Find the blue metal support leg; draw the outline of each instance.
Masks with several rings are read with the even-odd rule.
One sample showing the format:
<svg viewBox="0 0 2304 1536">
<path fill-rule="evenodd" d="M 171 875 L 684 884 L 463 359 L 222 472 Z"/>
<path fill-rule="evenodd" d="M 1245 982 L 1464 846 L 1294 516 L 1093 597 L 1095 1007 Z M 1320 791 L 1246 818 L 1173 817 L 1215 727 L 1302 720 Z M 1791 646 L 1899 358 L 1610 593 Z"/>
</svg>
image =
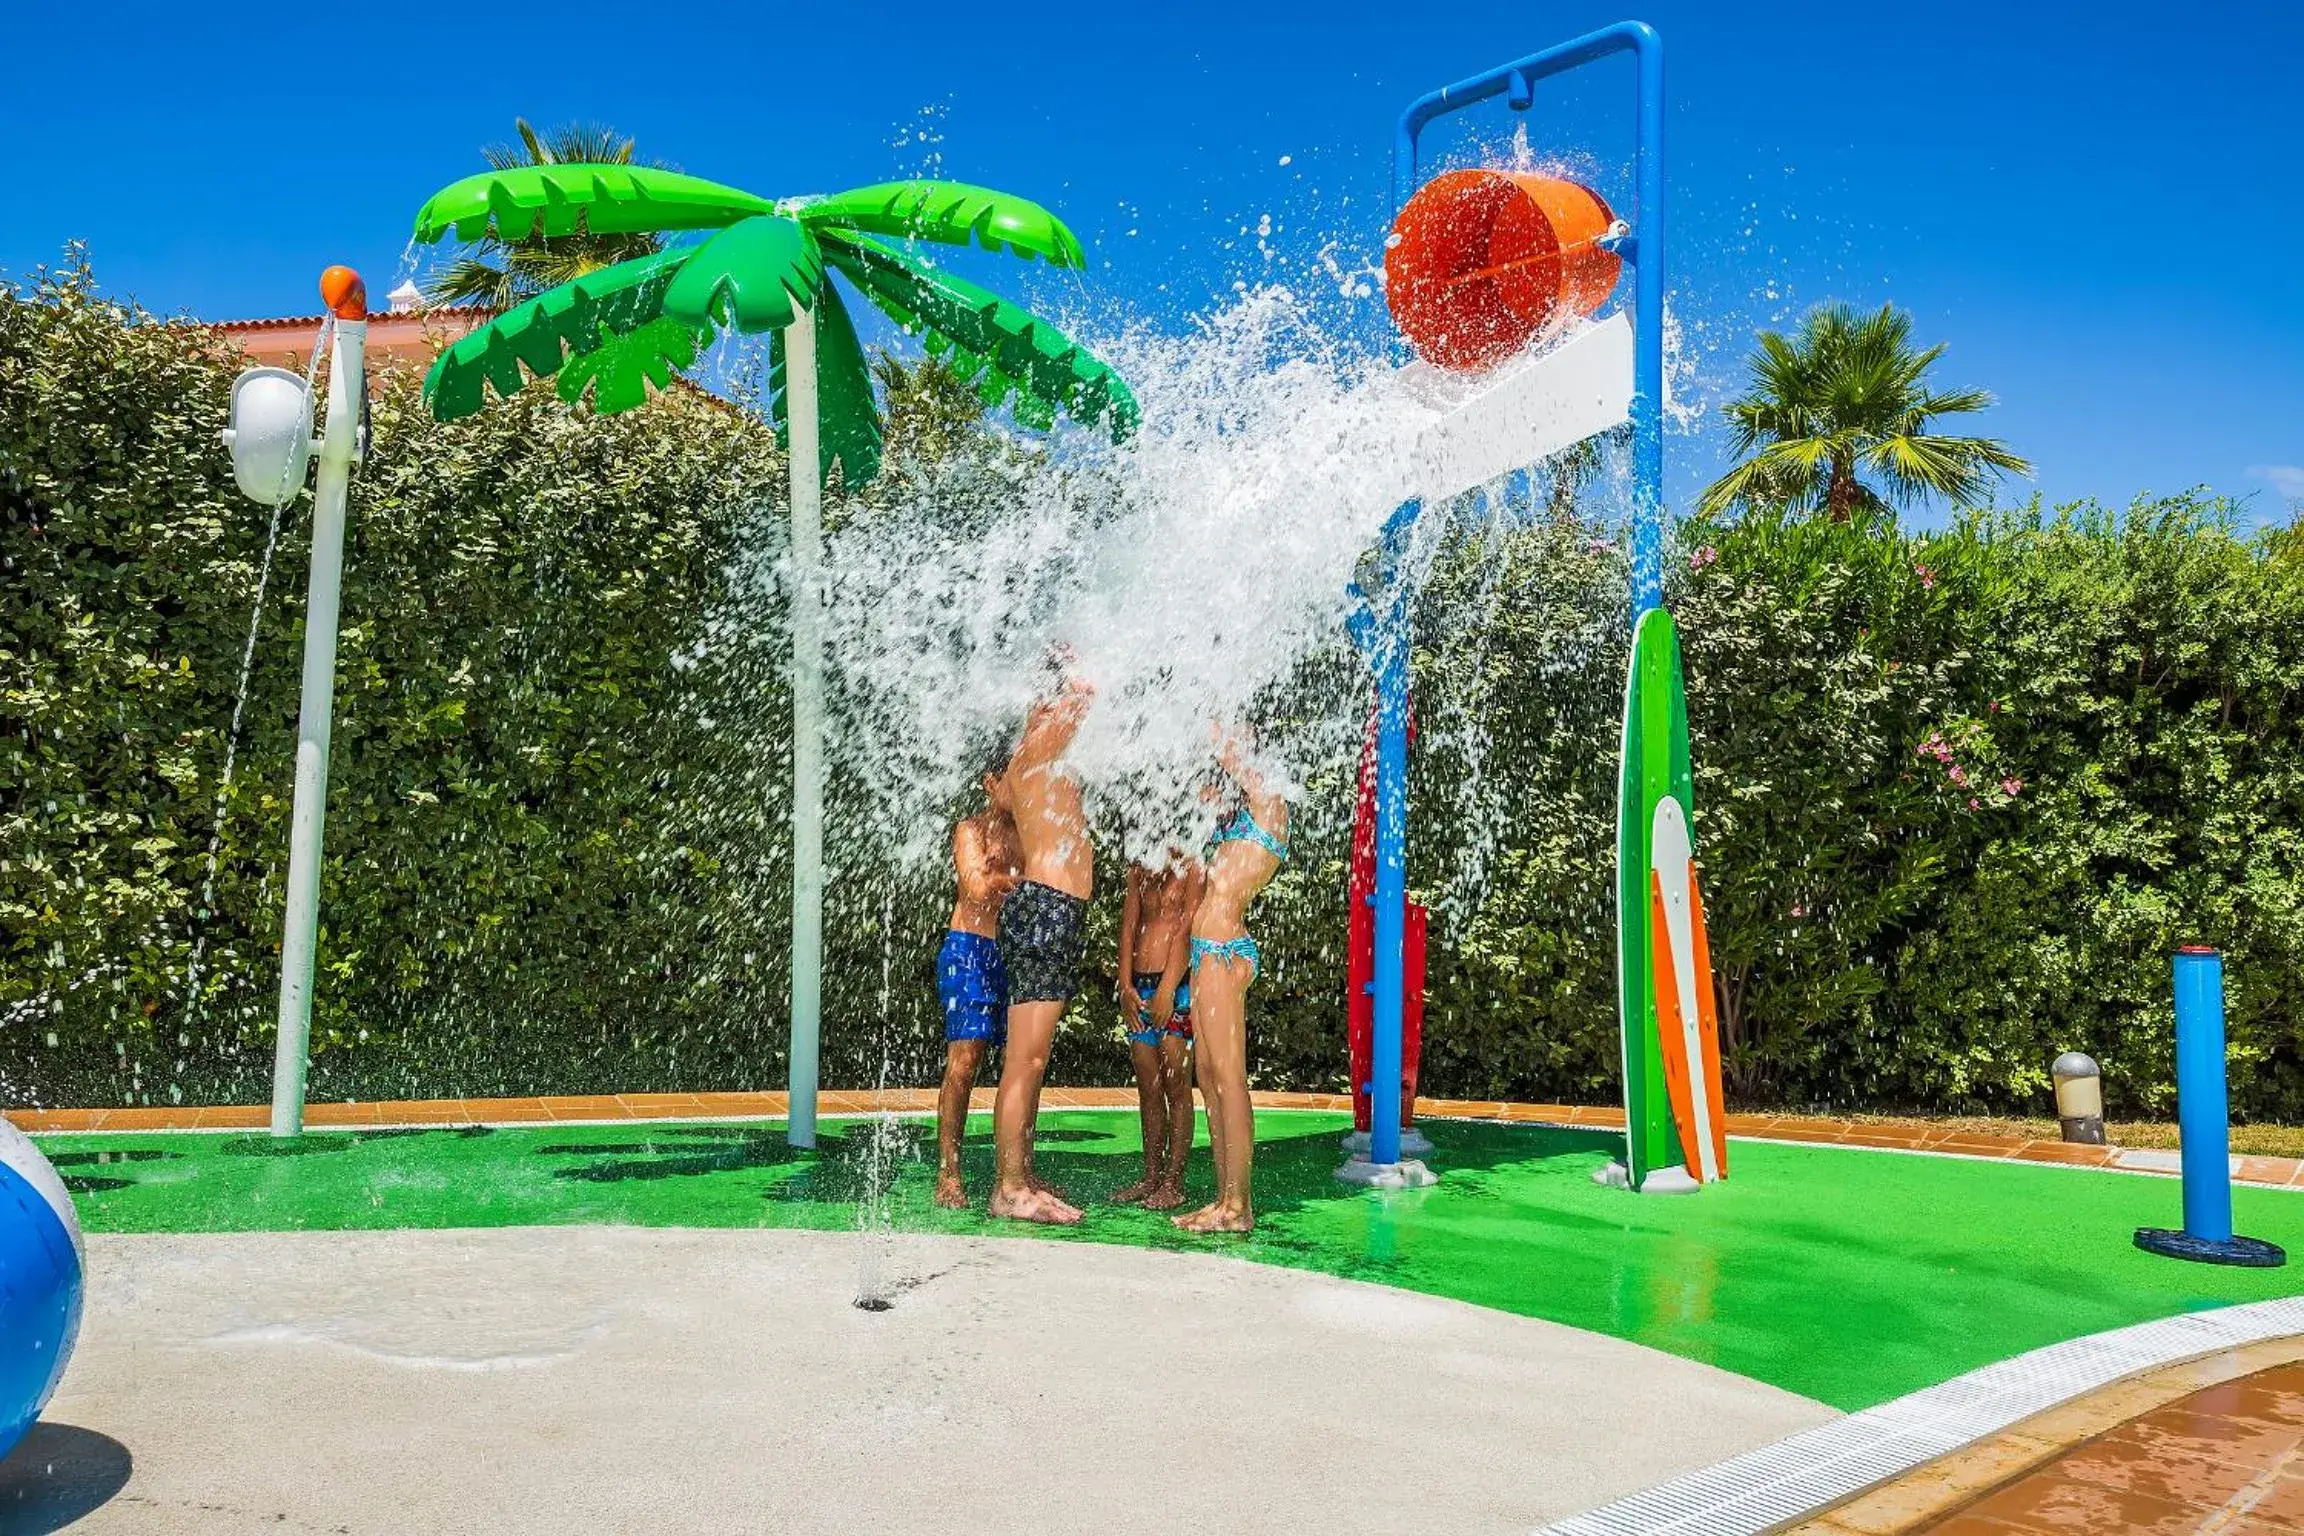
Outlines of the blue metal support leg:
<svg viewBox="0 0 2304 1536">
<path fill-rule="evenodd" d="M 1373 986 L 1370 1162 L 1381 1167 L 1400 1162 L 1406 908 L 1405 859 L 1410 638 L 1404 604 L 1397 606 L 1380 644 L 1377 659 L 1376 867 L 1373 922 Z"/>
<path fill-rule="evenodd" d="M 2234 1234 L 2230 1182 L 2227 1064 L 2221 955 L 2209 947 L 2189 946 L 2175 954 L 2173 967 L 2184 1230 L 2138 1229 L 2133 1240 L 2139 1248 L 2165 1256 L 2246 1267 L 2277 1267 L 2285 1262 L 2285 1253 L 2278 1245 Z"/>
</svg>

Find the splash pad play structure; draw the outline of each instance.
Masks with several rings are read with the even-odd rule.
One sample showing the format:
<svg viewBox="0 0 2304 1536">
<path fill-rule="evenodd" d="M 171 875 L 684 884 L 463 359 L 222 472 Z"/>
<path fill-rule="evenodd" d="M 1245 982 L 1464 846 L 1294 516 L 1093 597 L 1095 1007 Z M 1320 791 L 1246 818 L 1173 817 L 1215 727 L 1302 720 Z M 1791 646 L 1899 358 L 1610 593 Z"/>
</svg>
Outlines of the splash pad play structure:
<svg viewBox="0 0 2304 1536">
<path fill-rule="evenodd" d="M 1608 1177 L 1643 1193 L 1685 1192 L 1726 1176 L 1726 1144 L 1712 978 L 1689 831 L 1692 797 L 1685 705 L 1676 636 L 1662 603 L 1664 199 L 1661 42 L 1651 27 L 1630 21 L 1427 93 L 1401 115 L 1394 151 L 1395 196 L 1416 177 L 1420 136 L 1436 120 L 1501 95 L 1516 112 L 1533 107 L 1536 82 L 1627 52 L 1635 60 L 1635 199 L 1631 220 L 1619 219 L 1598 192 L 1559 178 L 1488 169 L 1450 170 L 1421 185 L 1401 206 L 1386 257 L 1388 306 L 1420 358 L 1474 390 L 1428 431 L 1415 489 L 1385 524 L 1373 597 L 1363 593 L 1347 623 L 1376 680 L 1374 744 L 1365 800 L 1372 815 L 1369 943 L 1370 1075 L 1353 1080 L 1369 1106 L 1367 1151 L 1338 1170 L 1339 1178 L 1381 1185 L 1426 1183 L 1430 1170 L 1402 1153 L 1403 1096 L 1413 1097 L 1408 1021 L 1420 1011 L 1422 922 L 1406 899 L 1409 604 L 1402 557 L 1432 507 L 1628 422 L 1632 441 L 1632 643 L 1620 763 L 1617 922 L 1627 1155 Z M 1558 341 L 1560 333 L 1607 303 L 1627 262 L 1636 274 L 1630 307 Z"/>
<path fill-rule="evenodd" d="M 1351 881 L 1352 1044 L 1370 1154 L 1345 1166 L 1348 1183 L 1437 1186 L 1400 1199 L 1337 1186 L 1338 1105 L 1273 1104 L 1259 1119 L 1259 1231 L 1218 1248 L 1105 1198 L 1136 1170 L 1132 1115 L 1048 1108 L 1043 1166 L 1095 1208 L 1082 1228 L 1019 1234 L 931 1204 L 892 1112 L 816 1114 L 810 850 L 821 851 L 820 802 L 811 809 L 812 604 L 795 619 L 793 1072 L 789 1102 L 663 1104 L 612 1124 L 565 1104 L 408 1106 L 303 1132 L 301 1040 L 289 1041 L 291 983 L 310 1004 L 309 940 L 287 946 L 275 1134 L 95 1127 L 47 1142 L 94 1234 L 95 1329 L 51 1417 L 103 1426 L 135 1449 L 137 1490 L 90 1529 L 245 1529 L 251 1511 L 316 1528 L 475 1529 L 920 1525 L 962 1506 L 997 1530 L 1050 1524 L 1045 1482 L 989 1477 L 1023 1443 L 1066 1472 L 1063 1523 L 1166 1531 L 1222 1506 L 1244 1528 L 1524 1529 L 1836 1418 L 2047 1342 L 2274 1293 L 2262 1271 L 2190 1272 L 2112 1242 L 2166 1203 L 2158 1184 L 2067 1169 L 1744 1140 L 1738 1180 L 1695 1201 L 1628 1202 L 1617 1192 L 1710 1186 L 1726 1172 L 1679 655 L 1661 598 L 1662 186 L 1655 35 L 1627 24 L 1434 93 L 1402 121 L 1406 184 L 1422 126 L 1473 101 L 1532 106 L 1537 80 L 1623 52 L 1634 56 L 1641 145 L 1628 217 L 1573 181 L 1491 169 L 1446 173 L 1401 201 L 1392 306 L 1419 361 L 1396 373 L 1423 429 L 1361 487 L 1381 493 L 1345 621 L 1376 686 Z M 1408 1137 L 1424 920 L 1406 892 L 1409 624 L 1434 544 L 1483 486 L 1624 424 L 1634 449 L 1633 622 L 1619 786 L 1619 953 L 1628 1132 L 1499 1122 L 1500 1106 L 1440 1106 L 1427 1166 Z M 506 187 L 491 175 L 435 200 L 434 231 L 645 227 L 706 232 L 642 271 L 553 291 L 450 350 L 429 381 L 435 411 L 456 415 L 544 376 L 603 411 L 639 403 L 725 329 L 774 337 L 775 404 L 793 446 L 794 590 L 810 590 L 816 500 L 835 465 L 853 484 L 877 449 L 870 393 L 837 395 L 849 350 L 828 269 L 962 355 L 990 396 L 1122 427 L 1133 405 L 1108 368 L 1021 311 L 933 271 L 897 271 L 895 239 L 1062 247 L 1058 226 L 950 186 L 792 204 L 566 166 Z M 244 397 L 251 494 L 306 473 L 313 395 L 274 378 Z M 1365 1402 L 1413 1377 L 1458 1411 L 1387 1426 L 1386 1443 L 1426 1472 L 1340 1506 L 1332 1490 L 1365 1478 Z M 858 1312 L 845 1283 L 866 1211 L 901 1216 L 904 1278 L 886 1311 Z M 357 317 L 339 320 L 320 496 L 357 455 Z M 323 690 L 313 796 L 299 752 L 297 846 L 316 848 L 327 744 Z M 2293 1244 L 2295 1196 L 2247 1189 L 2241 1219 Z M 54 1240 L 55 1192 L 36 1231 L 56 1304 L 79 1280 Z M 53 1388 L 70 1334 L 26 1394 L 0 1372 L 0 1416 Z M 1213 1353 L 1238 1367 L 1176 1393 L 1174 1362 Z M 1190 1445 L 1190 1478 L 1166 1456 L 1114 1448 Z M 1208 1422 L 1272 1425 L 1269 1435 L 1208 1436 Z M 679 1386 L 634 1415 L 635 1382 Z"/>
<path fill-rule="evenodd" d="M 1711 990 L 1689 840 L 1687 746 L 1676 646 L 1660 604 L 1663 219 L 1659 43 L 1647 26 L 1627 22 L 1427 95 L 1402 115 L 1394 176 L 1413 182 L 1419 134 L 1438 118 L 1499 95 L 1526 111 L 1536 81 L 1628 52 L 1636 64 L 1635 198 L 1627 220 L 1592 189 L 1558 177 L 1491 169 L 1449 170 L 1404 199 L 1386 251 L 1387 304 L 1419 360 L 1399 371 L 1399 392 L 1423 422 L 1401 454 L 1354 488 L 1363 504 L 1392 504 L 1342 617 L 1374 680 L 1348 913 L 1352 1082 L 1366 1109 L 1339 1178 L 1381 1185 L 1425 1182 L 1411 1111 L 1425 921 L 1405 892 L 1410 618 L 1433 547 L 1464 497 L 1627 424 L 1632 442 L 1633 655 L 1625 719 L 1618 918 L 1628 1135 L 1622 1182 L 1648 1191 L 1693 1187 L 1726 1171 Z M 770 338 L 769 414 L 791 445 L 790 556 L 782 579 L 791 612 L 792 885 L 789 1138 L 803 1148 L 815 1137 L 822 988 L 824 661 L 822 490 L 836 474 L 853 488 L 879 472 L 880 432 L 869 372 L 832 272 L 1028 426 L 1067 416 L 1127 436 L 1139 411 L 1115 371 L 1043 320 L 919 260 L 917 244 L 974 245 L 1077 268 L 1079 242 L 1038 204 L 965 184 L 913 181 L 782 202 L 645 166 L 555 164 L 490 171 L 446 187 L 417 215 L 417 239 L 699 232 L 702 238 L 584 276 L 529 300 L 448 347 L 425 380 L 426 398 L 442 420 L 468 414 L 541 378 L 605 413 L 637 406 L 726 333 Z M 272 1129 L 293 1137 L 301 1123 L 344 475 L 356 448 L 334 412 L 321 448 L 323 498 L 336 497 L 335 538 L 317 539 Z M 333 293 L 336 394 L 346 409 L 359 392 L 359 295 Z M 1627 262 L 1635 271 L 1630 302 L 1601 318 Z M 301 481 L 303 458 L 254 479 Z"/>
</svg>

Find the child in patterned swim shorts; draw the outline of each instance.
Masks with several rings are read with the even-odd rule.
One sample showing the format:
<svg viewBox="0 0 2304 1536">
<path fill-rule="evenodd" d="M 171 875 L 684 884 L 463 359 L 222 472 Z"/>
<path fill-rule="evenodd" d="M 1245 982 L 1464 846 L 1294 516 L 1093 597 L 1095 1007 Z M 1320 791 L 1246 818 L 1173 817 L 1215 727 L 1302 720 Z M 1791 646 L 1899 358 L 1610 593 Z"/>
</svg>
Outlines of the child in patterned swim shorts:
<svg viewBox="0 0 2304 1536">
<path fill-rule="evenodd" d="M 1199 865 L 1175 848 L 1157 865 L 1131 865 L 1120 926 L 1119 979 L 1123 1017 L 1138 1085 L 1144 1162 L 1143 1178 L 1113 1194 L 1116 1201 L 1165 1211 L 1181 1204 L 1183 1169 L 1193 1140 L 1195 1121 L 1189 1056 L 1192 1038 L 1188 945 L 1192 917 L 1201 896 L 1202 877 Z"/>
<path fill-rule="evenodd" d="M 937 976 L 947 1044 L 947 1060 L 938 1102 L 939 1171 L 935 1200 L 940 1205 L 957 1209 L 967 1202 L 958 1158 L 975 1081 L 987 1050 L 1005 1043 L 1008 984 L 997 939 L 1002 908 L 1020 878 L 1018 846 L 1003 773 L 992 771 L 981 776 L 987 807 L 956 824 L 951 849 L 957 889 L 948 931 L 938 956 Z"/>
</svg>

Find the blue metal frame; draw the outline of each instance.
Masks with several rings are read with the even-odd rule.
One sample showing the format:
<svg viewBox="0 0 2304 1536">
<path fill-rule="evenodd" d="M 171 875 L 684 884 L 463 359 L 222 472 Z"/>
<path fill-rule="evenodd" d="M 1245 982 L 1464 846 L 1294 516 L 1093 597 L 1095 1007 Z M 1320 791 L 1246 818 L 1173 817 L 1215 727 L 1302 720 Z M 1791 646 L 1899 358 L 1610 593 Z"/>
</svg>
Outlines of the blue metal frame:
<svg viewBox="0 0 2304 1536">
<path fill-rule="evenodd" d="M 2228 1243 L 2234 1234 L 2230 1185 L 2226 1041 L 2221 955 L 2209 948 L 2179 950 L 2172 964 L 2180 1131 L 2184 1230 L 2193 1237 L 2212 1244 Z"/>
<path fill-rule="evenodd" d="M 1662 467 L 1663 327 L 1665 205 L 1663 169 L 1663 55 L 1661 37 L 1645 23 L 1628 20 L 1429 93 L 1410 104 L 1399 120 L 1392 167 L 1394 209 L 1403 203 L 1416 178 L 1419 136 L 1433 121 L 1502 94 L 1514 110 L 1528 110 L 1534 103 L 1535 82 L 1629 50 L 1636 63 L 1635 202 L 1628 235 L 1609 243 L 1634 269 L 1633 507 L 1631 621 L 1661 604 L 1663 525 Z M 1408 629 L 1409 594 L 1399 576 L 1399 559 L 1423 505 L 1413 499 L 1395 510 L 1383 531 L 1380 554 L 1382 616 L 1358 588 L 1347 628 L 1375 674 L 1378 696 L 1376 878 L 1374 893 L 1370 1161 L 1381 1166 L 1400 1161 L 1406 890 L 1407 748 L 1411 641 Z"/>
</svg>

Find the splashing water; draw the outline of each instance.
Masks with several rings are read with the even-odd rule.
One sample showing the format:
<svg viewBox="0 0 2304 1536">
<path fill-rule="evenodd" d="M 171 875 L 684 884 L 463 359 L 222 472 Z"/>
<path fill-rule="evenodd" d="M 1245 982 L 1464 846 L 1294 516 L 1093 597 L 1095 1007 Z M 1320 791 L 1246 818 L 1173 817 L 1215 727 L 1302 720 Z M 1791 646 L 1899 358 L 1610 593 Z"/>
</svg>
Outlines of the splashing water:
<svg viewBox="0 0 2304 1536">
<path fill-rule="evenodd" d="M 1128 338 L 1108 352 L 1145 407 L 1138 440 L 1115 451 L 1078 432 L 1063 434 L 1045 458 L 1018 451 L 971 473 L 912 474 L 892 504 L 856 518 L 827 543 L 828 632 L 842 703 L 833 749 L 868 787 L 880 818 L 871 831 L 916 866 L 942 855 L 945 807 L 1010 744 L 1046 678 L 1049 645 L 1068 644 L 1098 695 L 1069 756 L 1097 821 L 1123 825 L 1130 857 L 1156 856 L 1170 842 L 1196 846 L 1210 828 L 1198 791 L 1212 767 L 1212 731 L 1245 720 L 1261 727 L 1263 769 L 1288 787 L 1356 752 L 1365 710 L 1366 678 L 1354 667 L 1325 696 L 1289 695 L 1309 662 L 1339 647 L 1352 579 L 1400 494 L 1411 446 L 1438 413 L 1387 362 L 1320 328 L 1285 288 L 1253 291 L 1182 338 Z"/>
<path fill-rule="evenodd" d="M 902 1126 L 884 1098 L 882 1107 L 873 1118 L 861 1170 L 862 1186 L 857 1203 L 857 1226 L 860 1239 L 859 1268 L 854 1305 L 865 1311 L 886 1311 L 891 1305 L 886 1271 L 894 1224 L 892 1191 L 908 1146 Z M 883 894 L 881 925 L 883 936 L 879 1007 L 880 1019 L 888 1019 L 892 994 L 895 918 L 895 886 L 889 885 Z M 881 1058 L 877 1089 L 887 1090 L 894 1075 L 895 1031 L 881 1030 Z"/>
</svg>

